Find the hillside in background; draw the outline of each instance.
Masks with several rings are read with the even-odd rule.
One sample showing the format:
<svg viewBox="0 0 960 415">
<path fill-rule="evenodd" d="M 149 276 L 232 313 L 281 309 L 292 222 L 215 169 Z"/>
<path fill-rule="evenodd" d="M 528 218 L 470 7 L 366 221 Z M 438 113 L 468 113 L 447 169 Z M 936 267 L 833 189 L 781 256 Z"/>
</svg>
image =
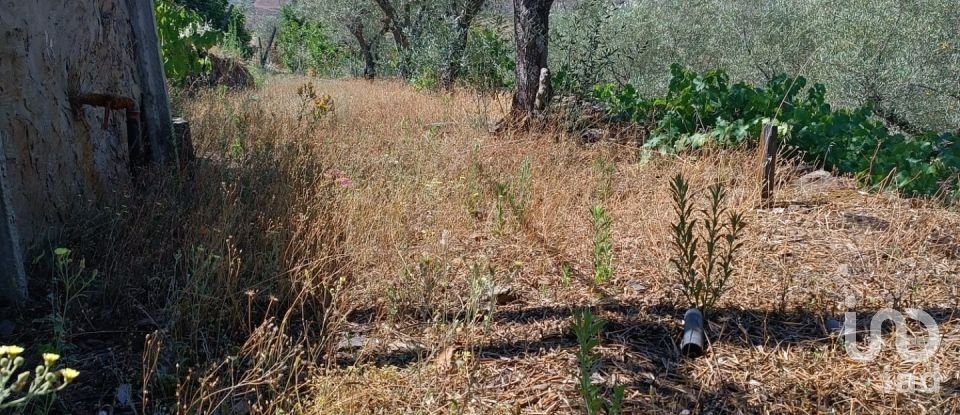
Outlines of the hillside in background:
<svg viewBox="0 0 960 415">
<path fill-rule="evenodd" d="M 256 0 L 254 3 L 254 9 L 263 14 L 274 14 L 278 12 L 282 5 L 282 0 Z"/>
</svg>

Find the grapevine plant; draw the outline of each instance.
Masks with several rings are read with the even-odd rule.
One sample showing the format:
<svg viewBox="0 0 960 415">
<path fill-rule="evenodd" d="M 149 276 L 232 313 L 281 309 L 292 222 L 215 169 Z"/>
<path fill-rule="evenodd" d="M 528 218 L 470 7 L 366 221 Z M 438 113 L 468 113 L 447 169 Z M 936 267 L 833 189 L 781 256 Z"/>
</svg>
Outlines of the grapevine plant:
<svg viewBox="0 0 960 415">
<path fill-rule="evenodd" d="M 644 145 L 645 149 L 671 153 L 712 145 L 739 145 L 757 136 L 763 123 L 775 123 L 784 134 L 787 146 L 808 161 L 822 163 L 825 168 L 855 175 L 863 186 L 877 190 L 895 189 L 909 196 L 935 195 L 960 196 L 960 142 L 956 134 L 929 131 L 912 135 L 893 131 L 874 116 L 874 108 L 867 104 L 855 109 L 834 109 L 825 101 L 826 87 L 820 83 L 809 87 L 804 77 L 775 76 L 762 88 L 742 82 L 731 85 L 728 75 L 723 70 L 712 70 L 701 74 L 674 63 L 671 69 L 672 78 L 665 97 L 643 98 L 631 84 L 620 87 L 610 84 L 594 87 L 595 99 L 605 103 L 615 120 L 642 124 L 649 128 L 651 135 Z"/>
<path fill-rule="evenodd" d="M 207 56 L 207 51 L 222 41 L 223 33 L 212 28 L 198 13 L 177 4 L 172 0 L 157 0 L 155 4 L 155 10 L 157 26 L 164 66 L 164 70 L 168 80 L 175 84 L 182 84 L 191 76 L 201 74 L 209 71 L 211 64 Z"/>
</svg>

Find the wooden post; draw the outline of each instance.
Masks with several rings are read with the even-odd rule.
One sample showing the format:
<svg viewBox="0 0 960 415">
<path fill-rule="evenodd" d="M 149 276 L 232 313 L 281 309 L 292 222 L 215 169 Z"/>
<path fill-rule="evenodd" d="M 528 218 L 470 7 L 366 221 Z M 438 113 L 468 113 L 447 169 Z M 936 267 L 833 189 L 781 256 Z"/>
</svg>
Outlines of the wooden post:
<svg viewBox="0 0 960 415">
<path fill-rule="evenodd" d="M 174 146 L 169 103 L 154 10 L 154 0 L 127 0 L 126 3 L 129 11 L 134 43 L 134 54 L 139 75 L 141 92 L 140 109 L 144 142 L 148 144 L 150 161 L 162 164 L 178 163 Z"/>
<path fill-rule="evenodd" d="M 192 142 L 192 138 L 190 129 L 190 125 L 188 121 L 182 118 L 177 117 L 172 120 L 175 138 L 176 140 L 175 145 L 178 158 L 183 163 L 195 160 L 195 154 Z"/>
<path fill-rule="evenodd" d="M 260 58 L 259 62 L 261 68 L 264 68 L 269 58 L 270 52 L 271 52 L 275 37 L 277 33 L 277 27 L 278 26 L 274 25 L 265 48 L 261 45 L 260 54 Z M 258 36 L 258 43 L 260 39 Z"/>
<path fill-rule="evenodd" d="M 761 194 L 761 198 L 762 202 L 765 207 L 771 205 L 776 184 L 776 168 L 778 148 L 778 130 L 776 126 L 771 124 L 764 124 L 762 129 L 761 140 L 762 169 Z"/>
</svg>

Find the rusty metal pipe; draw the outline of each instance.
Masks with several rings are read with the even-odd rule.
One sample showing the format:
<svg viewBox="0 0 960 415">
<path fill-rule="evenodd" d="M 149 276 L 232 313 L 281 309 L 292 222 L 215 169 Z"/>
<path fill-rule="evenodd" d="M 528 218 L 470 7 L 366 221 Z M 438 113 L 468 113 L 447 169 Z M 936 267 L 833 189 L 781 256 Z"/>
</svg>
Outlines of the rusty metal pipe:
<svg viewBox="0 0 960 415">
<path fill-rule="evenodd" d="M 142 144 L 139 106 L 136 101 L 131 98 L 105 94 L 82 94 L 70 98 L 70 102 L 75 112 L 79 112 L 83 105 L 105 108 L 102 126 L 104 130 L 109 127 L 110 111 L 123 109 L 126 113 L 127 129 L 127 137 L 131 172 L 136 167 L 144 165 L 146 161 L 146 152 Z"/>
</svg>

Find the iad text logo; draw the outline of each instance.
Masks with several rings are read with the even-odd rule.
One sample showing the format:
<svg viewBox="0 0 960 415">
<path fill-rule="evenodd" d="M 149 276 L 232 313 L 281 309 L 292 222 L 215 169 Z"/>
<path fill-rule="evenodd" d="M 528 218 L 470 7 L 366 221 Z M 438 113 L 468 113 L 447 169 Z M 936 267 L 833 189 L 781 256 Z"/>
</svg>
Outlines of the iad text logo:
<svg viewBox="0 0 960 415">
<path fill-rule="evenodd" d="M 890 309 L 880 310 L 871 320 L 866 349 L 862 350 L 857 343 L 857 312 L 846 312 L 843 333 L 845 349 L 849 356 L 855 360 L 863 362 L 871 362 L 877 359 L 883 346 L 882 331 L 883 326 L 888 320 L 896 326 L 896 351 L 901 360 L 906 363 L 920 364 L 928 362 L 934 357 L 940 346 L 941 338 L 937 323 L 929 314 L 922 310 L 910 308 L 903 313 Z M 883 388 L 885 393 L 909 393 L 916 392 L 935 393 L 939 391 L 942 378 L 935 363 L 928 373 L 918 375 L 913 373 L 891 373 L 889 367 L 885 367 L 883 373 Z M 923 337 L 910 336 L 906 323 L 907 318 L 919 322 L 927 332 L 926 340 L 922 341 Z M 848 305 L 854 302 L 851 298 L 847 298 Z"/>
</svg>

